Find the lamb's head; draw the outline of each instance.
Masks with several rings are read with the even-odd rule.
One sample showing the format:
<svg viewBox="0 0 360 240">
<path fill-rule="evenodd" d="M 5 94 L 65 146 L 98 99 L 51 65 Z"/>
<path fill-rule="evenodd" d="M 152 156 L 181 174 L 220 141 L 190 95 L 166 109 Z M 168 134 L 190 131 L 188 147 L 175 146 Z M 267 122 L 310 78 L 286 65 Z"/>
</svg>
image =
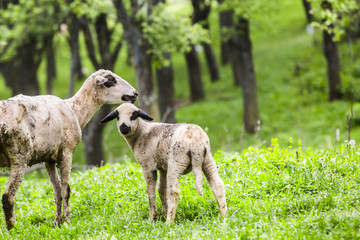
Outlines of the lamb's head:
<svg viewBox="0 0 360 240">
<path fill-rule="evenodd" d="M 100 100 L 104 103 L 119 103 L 125 101 L 134 103 L 139 95 L 134 88 L 127 82 L 123 79 L 117 75 L 108 70 L 98 70 L 90 76 L 88 80 L 92 79 L 91 80 L 97 89 L 95 93 L 100 92 L 100 94 L 96 94 L 103 99 Z"/>
<path fill-rule="evenodd" d="M 129 103 L 124 103 L 108 114 L 104 119 L 99 122 L 101 123 L 105 123 L 112 120 L 116 118 L 117 120 L 117 126 L 119 131 L 121 135 L 126 136 L 131 136 L 137 129 L 139 125 L 140 118 L 146 120 L 151 121 L 154 119 L 142 110 L 138 108 L 134 105 Z"/>
</svg>

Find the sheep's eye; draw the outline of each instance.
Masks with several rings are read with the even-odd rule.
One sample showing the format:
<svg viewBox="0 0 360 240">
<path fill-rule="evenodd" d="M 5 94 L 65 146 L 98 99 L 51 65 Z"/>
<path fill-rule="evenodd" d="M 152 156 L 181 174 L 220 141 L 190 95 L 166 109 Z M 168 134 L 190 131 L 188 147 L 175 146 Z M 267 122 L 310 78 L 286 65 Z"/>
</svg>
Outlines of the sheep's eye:
<svg viewBox="0 0 360 240">
<path fill-rule="evenodd" d="M 108 88 L 109 88 L 116 85 L 117 82 L 115 78 L 111 75 L 108 75 L 104 77 L 108 79 L 108 81 L 103 84 Z"/>
</svg>

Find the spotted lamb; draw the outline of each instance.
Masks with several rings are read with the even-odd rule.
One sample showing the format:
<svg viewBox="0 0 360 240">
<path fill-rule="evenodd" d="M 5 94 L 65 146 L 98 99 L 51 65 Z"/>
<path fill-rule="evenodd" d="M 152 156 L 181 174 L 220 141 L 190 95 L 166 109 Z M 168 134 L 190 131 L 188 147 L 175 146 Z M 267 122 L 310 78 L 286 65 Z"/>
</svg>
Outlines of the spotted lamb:
<svg viewBox="0 0 360 240">
<path fill-rule="evenodd" d="M 191 124 L 168 124 L 152 122 L 152 118 L 142 110 L 129 103 L 124 103 L 106 116 L 100 123 L 104 123 L 117 118 L 117 126 L 120 133 L 125 139 L 134 154 L 135 158 L 142 167 L 147 186 L 147 190 L 150 206 L 150 211 L 149 220 L 154 220 L 157 218 L 156 203 L 156 193 L 157 169 L 160 173 L 160 180 L 158 190 L 162 204 L 162 208 L 163 214 L 167 216 L 167 223 L 173 224 L 179 197 L 179 182 L 181 175 L 187 174 L 192 170 L 195 176 L 197 190 L 199 195 L 203 196 L 202 186 L 203 180 L 202 171 L 203 171 L 216 198 L 221 216 L 225 218 L 227 210 L 226 200 L 223 182 L 219 176 L 216 165 L 212 157 L 210 150 L 209 138 L 206 134 L 199 126 Z"/>
</svg>

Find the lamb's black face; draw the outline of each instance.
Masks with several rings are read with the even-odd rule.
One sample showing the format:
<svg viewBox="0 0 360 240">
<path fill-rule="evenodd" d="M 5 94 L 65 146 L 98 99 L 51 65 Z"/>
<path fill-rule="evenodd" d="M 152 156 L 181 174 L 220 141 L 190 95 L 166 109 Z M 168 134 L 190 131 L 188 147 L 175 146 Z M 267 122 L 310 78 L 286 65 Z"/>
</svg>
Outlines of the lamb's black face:
<svg viewBox="0 0 360 240">
<path fill-rule="evenodd" d="M 122 123 L 119 128 L 120 132 L 125 135 L 129 133 L 131 131 L 131 127 L 126 125 L 125 123 Z"/>
</svg>

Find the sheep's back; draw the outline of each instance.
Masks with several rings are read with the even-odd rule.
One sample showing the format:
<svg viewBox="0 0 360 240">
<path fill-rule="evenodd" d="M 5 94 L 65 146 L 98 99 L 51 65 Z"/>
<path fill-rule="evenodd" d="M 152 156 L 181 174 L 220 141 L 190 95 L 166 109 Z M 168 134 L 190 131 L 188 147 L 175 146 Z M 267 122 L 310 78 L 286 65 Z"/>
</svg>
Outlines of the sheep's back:
<svg viewBox="0 0 360 240">
<path fill-rule="evenodd" d="M 45 157 L 52 158 L 56 158 L 57 153 L 65 148 L 74 149 L 81 140 L 81 129 L 75 115 L 69 106 L 61 99 L 55 96 L 49 95 L 45 95 L 32 97 L 23 95 L 19 95 L 7 100 L 0 101 L 0 125 L 4 132 L 15 135 L 19 138 L 28 143 L 27 147 L 32 149 L 32 160 L 34 163 Z"/>
</svg>

